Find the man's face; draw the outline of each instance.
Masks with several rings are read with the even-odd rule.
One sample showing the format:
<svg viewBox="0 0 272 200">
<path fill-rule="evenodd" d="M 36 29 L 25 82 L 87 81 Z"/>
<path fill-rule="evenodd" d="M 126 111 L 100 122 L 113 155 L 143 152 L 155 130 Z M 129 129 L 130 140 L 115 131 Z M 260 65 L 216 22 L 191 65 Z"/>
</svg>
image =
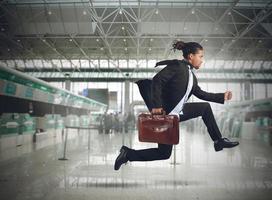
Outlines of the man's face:
<svg viewBox="0 0 272 200">
<path fill-rule="evenodd" d="M 191 54 L 189 55 L 189 59 L 190 63 L 194 66 L 195 69 L 199 69 L 200 68 L 202 63 L 203 63 L 204 55 L 204 51 L 202 50 L 198 50 L 197 53 L 193 54 Z"/>
</svg>

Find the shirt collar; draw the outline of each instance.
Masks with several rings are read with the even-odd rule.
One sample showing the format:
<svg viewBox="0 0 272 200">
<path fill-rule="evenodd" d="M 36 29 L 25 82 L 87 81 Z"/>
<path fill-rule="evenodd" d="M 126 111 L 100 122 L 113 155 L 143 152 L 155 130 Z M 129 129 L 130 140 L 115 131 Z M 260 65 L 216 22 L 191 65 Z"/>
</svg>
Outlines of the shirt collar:
<svg viewBox="0 0 272 200">
<path fill-rule="evenodd" d="M 188 60 L 184 59 L 183 58 L 182 62 L 188 65 L 189 65 L 191 71 L 193 68 L 193 66 Z"/>
</svg>

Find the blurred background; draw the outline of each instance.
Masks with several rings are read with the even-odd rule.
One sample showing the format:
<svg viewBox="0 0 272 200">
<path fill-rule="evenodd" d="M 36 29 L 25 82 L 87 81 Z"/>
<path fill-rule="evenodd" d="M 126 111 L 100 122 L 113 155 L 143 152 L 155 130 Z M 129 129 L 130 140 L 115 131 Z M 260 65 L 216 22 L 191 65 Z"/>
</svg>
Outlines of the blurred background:
<svg viewBox="0 0 272 200">
<path fill-rule="evenodd" d="M 89 0 L 2 0 L 0 4 L 0 103 L 0 194 L 3 199 L 181 199 L 270 199 L 272 184 L 272 39 L 272 2 L 268 0 L 196 0 L 192 1 L 180 0 Z M 223 136 L 235 139 L 241 143 L 237 148 L 215 153 L 206 128 L 201 117 L 180 123 L 180 144 L 175 146 L 170 160 L 145 163 L 131 163 L 121 168 L 120 172 L 113 172 L 113 164 L 122 144 L 136 149 L 154 147 L 157 144 L 139 143 L 137 133 L 137 117 L 139 113 L 148 111 L 134 81 L 142 79 L 150 79 L 165 66 L 154 68 L 156 62 L 167 59 L 183 59 L 181 51 L 171 51 L 173 40 L 181 40 L 185 42 L 199 42 L 204 48 L 204 63 L 198 71 L 194 70 L 202 90 L 215 93 L 230 90 L 233 94 L 233 99 L 222 104 L 210 103 Z M 196 97 L 192 96 L 188 102 L 203 102 Z M 23 186 L 22 181 L 28 183 Z"/>
</svg>

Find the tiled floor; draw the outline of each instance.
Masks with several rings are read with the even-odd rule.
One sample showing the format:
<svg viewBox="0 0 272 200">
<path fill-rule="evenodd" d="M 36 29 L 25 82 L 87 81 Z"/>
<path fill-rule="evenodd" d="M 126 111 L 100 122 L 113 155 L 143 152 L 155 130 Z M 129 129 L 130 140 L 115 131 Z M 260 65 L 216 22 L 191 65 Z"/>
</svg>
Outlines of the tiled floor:
<svg viewBox="0 0 272 200">
<path fill-rule="evenodd" d="M 203 134 L 191 133 L 181 130 L 181 139 L 180 144 L 176 146 L 176 157 L 172 154 L 170 160 L 146 162 L 133 162 L 123 166 L 119 171 L 114 171 L 112 166 L 122 144 L 138 149 L 157 146 L 153 144 L 139 143 L 136 133 L 103 135 L 93 131 L 91 135 L 91 147 L 88 152 L 86 132 L 81 132 L 79 137 L 69 140 L 67 153 L 68 161 L 59 161 L 58 158 L 62 156 L 62 144 L 57 142 L 53 145 L 40 148 L 30 148 L 22 154 L 8 158 L 6 153 L 5 158 L 0 161 L 0 199 L 32 199 L 60 200 L 103 199 L 117 200 L 124 199 L 144 200 L 149 199 L 205 199 L 209 200 L 216 199 L 242 199 L 251 200 L 272 199 L 272 147 L 255 141 L 240 140 L 241 144 L 237 148 L 214 152 L 213 144 L 207 133 Z M 19 153 L 21 148 L 26 148 L 22 146 L 17 149 Z"/>
</svg>

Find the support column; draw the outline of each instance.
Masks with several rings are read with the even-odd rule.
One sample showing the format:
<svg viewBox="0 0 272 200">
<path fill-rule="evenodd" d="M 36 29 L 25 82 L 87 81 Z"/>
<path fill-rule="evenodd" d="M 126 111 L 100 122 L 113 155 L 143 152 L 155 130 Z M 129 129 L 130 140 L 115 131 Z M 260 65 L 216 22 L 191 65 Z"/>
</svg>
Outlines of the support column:
<svg viewBox="0 0 272 200">
<path fill-rule="evenodd" d="M 244 100 L 251 100 L 252 98 L 252 90 L 251 92 L 252 87 L 251 83 L 248 81 L 244 83 Z"/>
<path fill-rule="evenodd" d="M 66 81 L 65 79 L 65 89 L 69 91 L 71 91 L 71 81 L 67 79 Z"/>
<path fill-rule="evenodd" d="M 129 92 L 130 88 L 130 83 L 127 79 L 125 82 L 125 88 L 124 93 L 125 93 L 124 97 L 125 95 L 124 102 L 124 110 L 125 114 L 127 112 L 128 114 L 129 110 L 129 102 L 130 104 L 129 99 L 130 90 Z"/>
<path fill-rule="evenodd" d="M 267 83 L 263 84 L 265 85 L 265 98 L 268 98 L 268 84 Z"/>
</svg>

